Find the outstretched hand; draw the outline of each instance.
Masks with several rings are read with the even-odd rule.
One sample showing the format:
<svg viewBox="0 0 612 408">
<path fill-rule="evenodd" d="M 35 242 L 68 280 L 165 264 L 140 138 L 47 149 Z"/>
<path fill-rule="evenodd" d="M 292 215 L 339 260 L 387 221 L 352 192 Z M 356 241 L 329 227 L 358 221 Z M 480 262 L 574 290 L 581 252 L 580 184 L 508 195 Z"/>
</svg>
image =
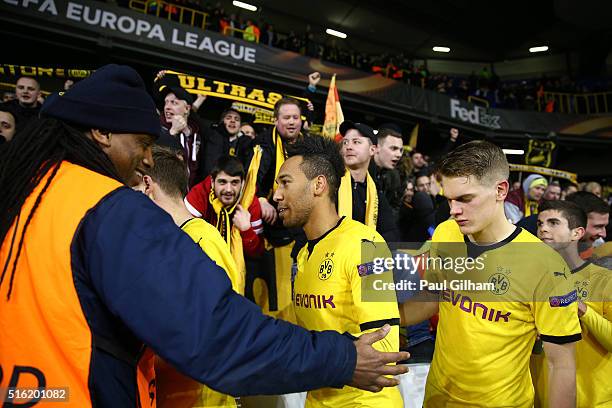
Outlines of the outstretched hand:
<svg viewBox="0 0 612 408">
<path fill-rule="evenodd" d="M 384 377 L 399 375 L 407 372 L 408 368 L 404 365 L 387 365 L 405 360 L 409 358 L 409 353 L 405 352 L 381 352 L 373 348 L 372 344 L 383 339 L 390 332 L 390 325 L 386 325 L 374 332 L 362 335 L 355 343 L 357 351 L 357 363 L 350 386 L 373 392 L 379 392 L 385 387 L 392 387 L 400 384 L 397 379 Z"/>
</svg>

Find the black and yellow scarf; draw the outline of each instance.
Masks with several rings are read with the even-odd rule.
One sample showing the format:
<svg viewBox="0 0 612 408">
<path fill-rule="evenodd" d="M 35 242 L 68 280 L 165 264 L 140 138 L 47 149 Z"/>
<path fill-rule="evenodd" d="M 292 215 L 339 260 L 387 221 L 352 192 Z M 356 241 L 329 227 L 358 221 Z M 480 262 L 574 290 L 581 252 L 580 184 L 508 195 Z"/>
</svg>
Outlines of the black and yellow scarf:
<svg viewBox="0 0 612 408">
<path fill-rule="evenodd" d="M 342 177 L 338 195 L 338 209 L 339 215 L 352 219 L 353 202 L 352 195 L 352 178 L 349 170 L 347 169 L 344 176 Z M 373 180 L 368 171 L 366 181 L 366 199 L 365 224 L 375 229 L 376 227 L 378 215 L 378 194 L 374 180 Z"/>
<path fill-rule="evenodd" d="M 287 157 L 282 138 L 278 133 L 275 126 L 272 131 L 272 140 L 275 147 L 275 171 L 274 175 L 273 188 L 269 199 L 276 190 L 278 186 L 277 182 L 277 178 L 279 171 Z M 304 137 L 300 131 L 298 138 Z"/>
<path fill-rule="evenodd" d="M 244 184 L 239 197 L 235 204 L 229 208 L 225 208 L 220 200 L 214 193 L 214 188 L 210 188 L 209 201 L 217 217 L 216 227 L 227 244 L 235 261 L 244 283 L 246 269 L 240 230 L 232 225 L 232 214 L 239 203 L 247 212 L 255 197 L 256 189 L 257 175 L 261 161 L 262 151 L 261 147 L 258 145 L 254 147 L 254 153 L 246 175 Z"/>
</svg>

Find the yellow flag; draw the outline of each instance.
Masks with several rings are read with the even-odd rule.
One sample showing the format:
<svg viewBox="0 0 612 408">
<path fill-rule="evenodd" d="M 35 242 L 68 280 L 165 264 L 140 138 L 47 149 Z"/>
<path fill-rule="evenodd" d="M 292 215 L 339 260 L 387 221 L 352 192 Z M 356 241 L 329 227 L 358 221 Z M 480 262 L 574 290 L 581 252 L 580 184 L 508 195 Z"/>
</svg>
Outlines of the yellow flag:
<svg viewBox="0 0 612 408">
<path fill-rule="evenodd" d="M 419 128 L 419 124 L 417 123 L 413 129 L 410 136 L 409 145 L 411 151 L 416 149 L 418 138 Z"/>
<path fill-rule="evenodd" d="M 331 80 L 326 103 L 325 114 L 325 118 L 323 128 L 323 136 L 333 138 L 337 138 L 339 134 L 339 126 L 344 120 L 343 114 L 339 99 L 338 90 L 336 86 L 336 74 L 334 74 Z"/>
</svg>

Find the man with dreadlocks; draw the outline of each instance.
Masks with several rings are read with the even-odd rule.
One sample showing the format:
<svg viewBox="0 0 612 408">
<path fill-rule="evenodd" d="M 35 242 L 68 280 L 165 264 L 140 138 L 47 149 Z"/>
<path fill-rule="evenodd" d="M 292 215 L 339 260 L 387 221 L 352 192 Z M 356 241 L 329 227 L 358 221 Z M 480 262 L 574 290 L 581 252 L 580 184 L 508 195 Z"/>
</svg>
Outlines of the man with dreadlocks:
<svg viewBox="0 0 612 408">
<path fill-rule="evenodd" d="M 155 405 L 153 373 L 137 368 L 145 344 L 183 373 L 219 391 L 236 396 L 251 394 L 279 394 L 347 384 L 375 392 L 398 382 L 384 376 L 405 373 L 405 368 L 386 364 L 408 358 L 406 353 L 381 353 L 370 346 L 385 337 L 389 330 L 380 330 L 357 338 L 332 332 L 310 332 L 293 325 L 263 316 L 256 306 L 233 291 L 227 275 L 173 222 L 172 218 L 143 195 L 125 186 L 139 184 L 138 174 L 153 165 L 150 147 L 160 131 L 154 104 L 138 74 L 129 67 L 108 64 L 61 95 L 49 98 L 41 111 L 43 118 L 31 123 L 0 151 L 0 242 L 0 389 L 10 391 L 0 396 L 3 405 L 32 404 L 38 401 L 15 398 L 15 390 L 65 387 L 69 393 L 69 407 L 128 407 Z"/>
</svg>

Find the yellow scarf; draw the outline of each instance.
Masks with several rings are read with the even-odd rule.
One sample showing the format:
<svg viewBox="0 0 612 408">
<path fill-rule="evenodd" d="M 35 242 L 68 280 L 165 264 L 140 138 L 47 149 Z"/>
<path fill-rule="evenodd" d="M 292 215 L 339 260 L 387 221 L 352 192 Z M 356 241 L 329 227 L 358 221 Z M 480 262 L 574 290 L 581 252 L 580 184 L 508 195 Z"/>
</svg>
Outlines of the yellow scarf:
<svg viewBox="0 0 612 408">
<path fill-rule="evenodd" d="M 352 219 L 353 202 L 352 197 L 352 178 L 349 170 L 347 168 L 345 175 L 342 177 L 338 195 L 338 209 L 339 215 Z M 365 224 L 375 229 L 376 228 L 378 213 L 378 194 L 374 181 L 368 172 L 367 174 L 366 189 L 366 201 Z"/>
<path fill-rule="evenodd" d="M 275 169 L 273 187 L 272 194 L 275 192 L 278 186 L 277 182 L 277 178 L 279 171 L 285 160 L 285 152 L 282 139 L 278 133 L 275 126 L 272 131 L 272 135 L 273 143 L 276 147 L 275 162 Z"/>
<path fill-rule="evenodd" d="M 275 146 L 275 171 L 274 176 L 273 189 L 268 198 L 272 198 L 271 197 L 278 187 L 277 180 L 276 180 L 280 169 L 286 159 L 286 154 L 282 138 L 278 133 L 275 126 L 272 131 L 272 139 Z M 303 137 L 301 131 L 297 137 L 299 138 Z"/>
<path fill-rule="evenodd" d="M 242 279 L 243 283 L 245 280 L 246 268 L 241 237 L 239 229 L 232 225 L 230 216 L 235 209 L 238 203 L 247 211 L 253 201 L 256 191 L 257 176 L 261 160 L 262 152 L 262 148 L 258 145 L 253 148 L 254 153 L 246 175 L 244 184 L 239 198 L 231 208 L 226 209 L 218 198 L 214 195 L 214 188 L 211 188 L 211 192 L 209 196 L 209 200 L 217 216 L 217 223 L 216 227 L 219 232 L 228 245 Z M 237 287 L 244 287 L 244 283 L 242 286 Z"/>
<path fill-rule="evenodd" d="M 524 213 L 524 217 L 530 216 L 530 215 L 538 213 L 538 209 L 539 201 L 530 200 L 526 198 L 525 200 Z"/>
<path fill-rule="evenodd" d="M 214 188 L 211 188 L 209 196 L 209 201 L 213 208 L 217 217 L 216 227 L 219 232 L 224 240 L 230 246 L 230 239 L 231 224 L 230 215 L 235 209 L 238 203 L 238 201 L 229 209 L 225 208 L 220 200 L 216 196 L 214 192 Z"/>
</svg>

